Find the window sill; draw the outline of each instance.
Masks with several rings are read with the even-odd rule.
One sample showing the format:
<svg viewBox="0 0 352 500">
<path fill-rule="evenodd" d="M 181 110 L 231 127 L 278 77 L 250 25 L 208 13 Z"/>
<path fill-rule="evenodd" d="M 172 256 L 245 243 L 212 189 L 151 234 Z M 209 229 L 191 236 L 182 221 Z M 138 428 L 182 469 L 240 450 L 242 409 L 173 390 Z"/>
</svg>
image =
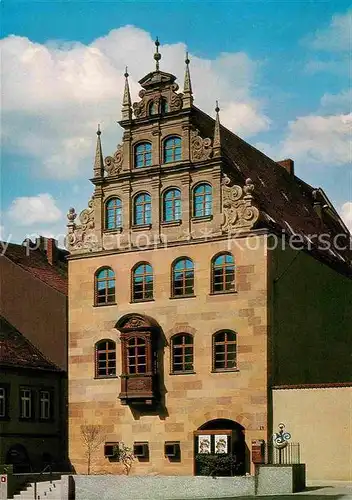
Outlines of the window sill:
<svg viewBox="0 0 352 500">
<path fill-rule="evenodd" d="M 231 290 L 227 291 L 221 291 L 213 292 L 209 292 L 209 295 L 213 295 L 211 296 L 217 295 L 232 294 L 236 294 L 238 293 L 237 290 Z"/>
<path fill-rule="evenodd" d="M 182 372 L 182 371 L 177 372 L 175 371 L 176 372 L 171 372 L 169 373 L 170 377 L 172 375 L 189 375 L 196 374 L 196 372 L 194 371 L 186 371 Z"/>
<path fill-rule="evenodd" d="M 194 294 L 190 294 L 188 295 L 172 296 L 168 297 L 171 299 L 182 299 L 193 298 L 197 296 Z"/>
<path fill-rule="evenodd" d="M 108 229 L 104 229 L 104 234 L 111 234 L 118 233 L 122 233 L 123 229 L 122 227 L 116 227 L 118 228 Z"/>
<path fill-rule="evenodd" d="M 129 302 L 132 303 L 140 303 L 149 302 L 153 302 L 156 300 L 153 298 L 147 298 L 145 299 L 133 299 Z"/>
<path fill-rule="evenodd" d="M 140 225 L 132 225 L 131 230 L 134 231 L 148 230 L 152 228 L 152 224 L 142 224 Z"/>
<path fill-rule="evenodd" d="M 203 222 L 207 222 L 212 220 L 213 219 L 213 215 L 208 215 L 204 216 L 193 216 L 191 219 L 192 222 L 196 223 Z"/>
<path fill-rule="evenodd" d="M 9 415 L 3 415 L 5 416 L 0 416 L 0 422 L 4 422 L 12 420 L 11 419 Z"/>
<path fill-rule="evenodd" d="M 46 423 L 50 424 L 55 422 L 55 419 L 52 417 L 48 418 L 39 418 L 38 421 L 40 423 Z"/>
<path fill-rule="evenodd" d="M 115 302 L 110 302 L 108 303 L 95 304 L 92 306 L 98 308 L 102 307 L 111 306 L 115 306 L 118 304 Z"/>
<path fill-rule="evenodd" d="M 162 227 L 167 227 L 178 226 L 182 224 L 182 220 L 180 219 L 176 220 L 168 221 L 162 221 L 161 224 Z"/>
<path fill-rule="evenodd" d="M 119 378 L 118 375 L 113 375 L 109 376 L 96 376 L 95 375 L 94 380 L 109 379 L 117 379 Z"/>
<path fill-rule="evenodd" d="M 33 417 L 28 417 L 30 418 L 24 417 L 19 417 L 19 421 L 21 422 L 36 423 L 38 420 Z"/>
<path fill-rule="evenodd" d="M 234 369 L 223 369 L 211 370 L 211 373 L 228 373 L 239 372 L 240 370 L 236 368 L 232 368 Z"/>
</svg>

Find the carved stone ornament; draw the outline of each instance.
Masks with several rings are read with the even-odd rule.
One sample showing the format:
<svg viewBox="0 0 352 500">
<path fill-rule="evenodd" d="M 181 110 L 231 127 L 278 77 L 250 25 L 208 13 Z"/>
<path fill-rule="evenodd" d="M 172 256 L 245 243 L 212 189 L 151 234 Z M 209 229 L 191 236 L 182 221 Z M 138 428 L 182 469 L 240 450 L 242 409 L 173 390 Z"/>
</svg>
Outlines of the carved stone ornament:
<svg viewBox="0 0 352 500">
<path fill-rule="evenodd" d="M 122 145 L 119 144 L 116 151 L 113 156 L 107 156 L 105 159 L 105 163 L 104 168 L 107 173 L 108 176 L 118 175 L 122 167 L 123 159 L 123 150 Z"/>
<path fill-rule="evenodd" d="M 147 327 L 148 325 L 146 321 L 142 318 L 136 317 L 131 317 L 126 323 L 123 327 L 123 329 L 131 329 L 143 327 Z"/>
<path fill-rule="evenodd" d="M 75 222 L 77 215 L 74 208 L 70 208 L 67 217 L 69 221 L 67 225 L 68 229 L 68 233 L 65 239 L 65 246 L 69 251 L 76 250 L 94 251 L 98 249 L 98 242 L 94 230 L 95 226 L 94 217 L 94 202 L 93 198 L 88 203 L 88 208 L 83 210 L 80 214 L 79 219 L 80 223 L 78 226 Z"/>
<path fill-rule="evenodd" d="M 201 161 L 209 159 L 212 152 L 211 139 L 207 138 L 203 139 L 199 134 L 199 130 L 196 129 L 191 131 L 191 157 L 192 161 Z"/>
<path fill-rule="evenodd" d="M 251 179 L 247 179 L 244 187 L 242 188 L 236 185 L 230 186 L 231 181 L 225 174 L 222 183 L 223 207 L 222 206 L 223 218 L 222 231 L 232 233 L 250 230 L 259 218 L 259 211 L 253 204 L 253 198 L 252 193 L 254 189 Z"/>
</svg>

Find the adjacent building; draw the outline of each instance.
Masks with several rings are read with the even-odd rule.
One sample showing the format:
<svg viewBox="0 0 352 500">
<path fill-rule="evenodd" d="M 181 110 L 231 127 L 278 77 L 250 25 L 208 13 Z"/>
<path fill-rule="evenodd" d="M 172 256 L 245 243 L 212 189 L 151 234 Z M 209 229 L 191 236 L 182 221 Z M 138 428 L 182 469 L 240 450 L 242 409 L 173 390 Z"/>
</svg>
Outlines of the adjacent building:
<svg viewBox="0 0 352 500">
<path fill-rule="evenodd" d="M 173 75 L 160 70 L 158 44 L 156 43 L 156 69 L 141 79 L 140 100 L 132 105 L 127 72 L 122 109 L 123 140 L 113 155 L 103 158 L 100 129 L 98 135 L 93 175 L 94 195 L 76 223 L 77 214 L 72 207 L 68 212 L 69 288 L 69 456 L 77 472 L 86 472 L 86 459 L 82 445 L 82 425 L 95 425 L 104 437 L 94 457 L 94 472 L 120 473 L 120 466 L 112 457 L 113 446 L 122 442 L 133 448 L 137 459 L 131 473 L 142 474 L 188 475 L 200 473 L 196 457 L 206 452 L 235 454 L 237 473 L 253 472 L 252 442 L 270 442 L 278 423 L 284 422 L 294 441 L 300 441 L 302 461 L 307 463 L 308 478 L 350 478 L 351 386 L 351 307 L 352 277 L 350 234 L 321 188 L 311 187 L 295 175 L 293 160 L 275 162 L 221 125 L 218 105 L 214 120 L 194 105 L 188 57 L 182 94 Z"/>
<path fill-rule="evenodd" d="M 67 265 L 65 261 L 66 251 L 58 249 L 53 239 L 40 238 L 34 243 L 27 241 L 22 245 L 2 243 L 3 252 L 0 258 L 0 279 L 1 287 L 0 310 L 0 448 L 0 463 L 13 464 L 15 472 L 40 471 L 50 462 L 57 470 L 65 470 L 67 466 Z"/>
</svg>

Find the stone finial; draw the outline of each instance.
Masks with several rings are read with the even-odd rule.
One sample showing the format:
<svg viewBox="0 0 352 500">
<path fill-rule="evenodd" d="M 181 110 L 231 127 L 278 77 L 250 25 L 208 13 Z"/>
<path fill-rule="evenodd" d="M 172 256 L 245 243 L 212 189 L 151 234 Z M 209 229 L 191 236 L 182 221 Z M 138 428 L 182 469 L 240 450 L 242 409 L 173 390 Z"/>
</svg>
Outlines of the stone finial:
<svg viewBox="0 0 352 500">
<path fill-rule="evenodd" d="M 104 164 L 102 151 L 101 138 L 100 139 L 101 133 L 100 126 L 98 123 L 98 128 L 96 134 L 97 134 L 97 138 L 96 151 L 94 163 L 94 177 L 103 177 L 104 173 Z"/>
<path fill-rule="evenodd" d="M 218 101 L 216 101 L 216 105 L 215 109 L 216 115 L 214 131 L 213 146 L 213 157 L 217 157 L 221 156 L 221 145 L 220 126 L 220 122 L 219 113 L 220 109 L 218 103 Z"/>
<path fill-rule="evenodd" d="M 160 43 L 157 36 L 155 42 L 156 52 L 154 54 L 154 59 L 156 62 L 156 71 L 159 71 L 159 62 L 161 58 L 161 54 L 159 53 L 159 49 Z"/>
<path fill-rule="evenodd" d="M 131 120 L 132 118 L 132 105 L 130 93 L 128 77 L 129 77 L 127 65 L 124 73 L 125 81 L 123 98 L 122 105 L 122 119 L 125 120 Z"/>
<path fill-rule="evenodd" d="M 193 96 L 191 80 L 189 67 L 190 61 L 189 56 L 187 51 L 186 53 L 186 57 L 185 61 L 186 65 L 184 82 L 183 103 L 183 107 L 186 108 L 190 108 L 193 103 Z"/>
<path fill-rule="evenodd" d="M 77 212 L 76 214 L 75 209 L 76 208 L 70 207 L 68 213 L 67 212 L 68 225 L 74 225 L 74 222 L 77 216 Z"/>
</svg>

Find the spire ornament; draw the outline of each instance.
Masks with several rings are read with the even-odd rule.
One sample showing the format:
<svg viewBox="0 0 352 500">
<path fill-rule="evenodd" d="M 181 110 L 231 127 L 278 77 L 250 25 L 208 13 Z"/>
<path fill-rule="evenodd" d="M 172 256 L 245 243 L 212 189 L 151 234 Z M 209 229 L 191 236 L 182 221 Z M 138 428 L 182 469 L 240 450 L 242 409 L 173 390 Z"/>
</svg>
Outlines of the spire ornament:
<svg viewBox="0 0 352 500">
<path fill-rule="evenodd" d="M 131 120 L 132 118 L 132 106 L 130 93 L 128 77 L 129 77 L 128 70 L 127 66 L 126 66 L 124 75 L 125 79 L 124 91 L 122 105 L 122 119 L 125 120 Z"/>
<path fill-rule="evenodd" d="M 101 136 L 100 124 L 98 124 L 97 133 L 96 131 L 97 137 L 96 152 L 95 156 L 94 165 L 94 177 L 103 177 L 104 173 L 104 165 L 102 149 L 101 140 L 100 136 Z"/>
<path fill-rule="evenodd" d="M 186 52 L 186 57 L 185 61 L 186 65 L 184 82 L 183 103 L 183 108 L 190 108 L 193 103 L 193 96 L 191 80 L 189 67 L 190 61 L 188 52 Z"/>
<path fill-rule="evenodd" d="M 216 115 L 214 131 L 213 146 L 213 157 L 217 157 L 221 156 L 221 143 L 220 126 L 220 122 L 219 113 L 220 109 L 218 103 L 218 101 L 216 101 L 216 105 L 215 109 Z"/>
<path fill-rule="evenodd" d="M 156 52 L 154 54 L 154 59 L 156 62 L 156 70 L 158 73 L 159 69 L 159 62 L 161 58 L 161 54 L 159 53 L 159 49 L 160 43 L 157 36 L 155 42 Z"/>
</svg>

